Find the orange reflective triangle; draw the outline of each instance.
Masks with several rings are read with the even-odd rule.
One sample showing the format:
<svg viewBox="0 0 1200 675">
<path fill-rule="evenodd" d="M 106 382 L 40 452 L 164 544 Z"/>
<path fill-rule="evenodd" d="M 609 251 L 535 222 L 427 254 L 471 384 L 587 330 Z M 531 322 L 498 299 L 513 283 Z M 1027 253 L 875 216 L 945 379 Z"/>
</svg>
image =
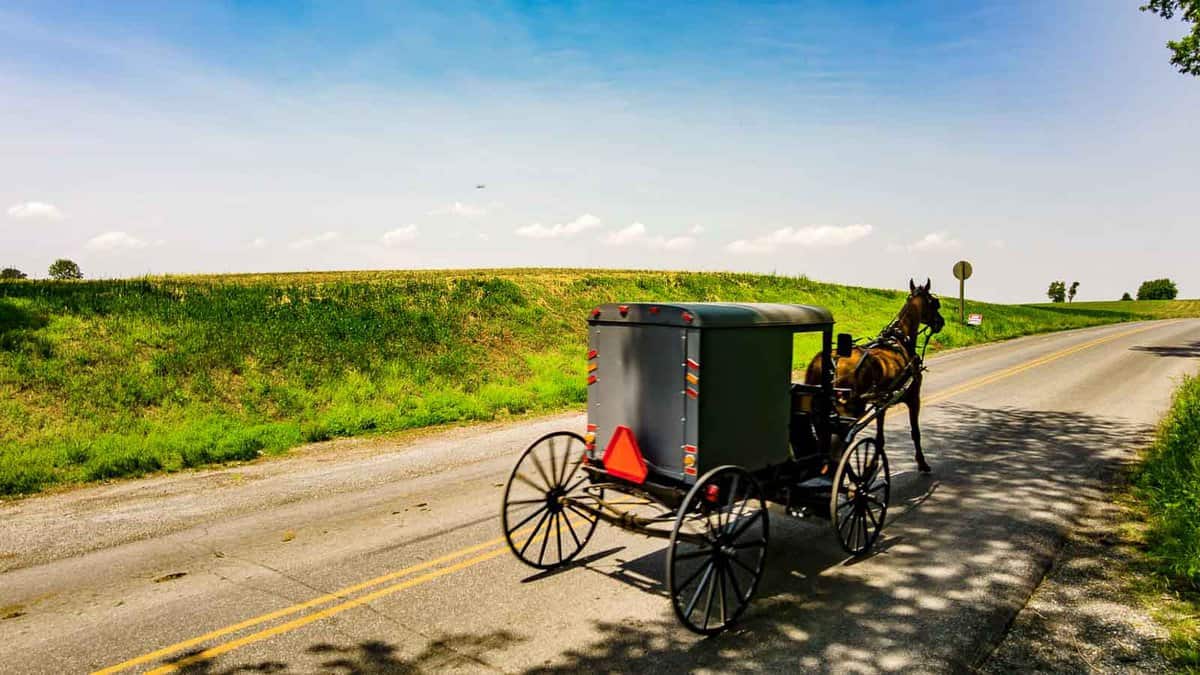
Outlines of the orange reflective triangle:
<svg viewBox="0 0 1200 675">
<path fill-rule="evenodd" d="M 632 430 L 628 426 L 618 425 L 605 449 L 602 461 L 606 470 L 612 475 L 640 484 L 644 482 L 648 472 L 647 466 Z"/>
</svg>

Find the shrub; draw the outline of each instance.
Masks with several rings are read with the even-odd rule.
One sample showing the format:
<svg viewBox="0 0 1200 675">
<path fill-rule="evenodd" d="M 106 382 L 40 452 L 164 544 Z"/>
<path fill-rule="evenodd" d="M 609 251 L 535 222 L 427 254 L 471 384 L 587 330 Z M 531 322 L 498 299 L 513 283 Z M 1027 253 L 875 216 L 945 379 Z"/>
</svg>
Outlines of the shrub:
<svg viewBox="0 0 1200 675">
<path fill-rule="evenodd" d="M 1144 281 L 1138 289 L 1137 296 L 1137 300 L 1171 300 L 1175 299 L 1178 293 L 1176 284 L 1171 280 L 1166 278 Z"/>
</svg>

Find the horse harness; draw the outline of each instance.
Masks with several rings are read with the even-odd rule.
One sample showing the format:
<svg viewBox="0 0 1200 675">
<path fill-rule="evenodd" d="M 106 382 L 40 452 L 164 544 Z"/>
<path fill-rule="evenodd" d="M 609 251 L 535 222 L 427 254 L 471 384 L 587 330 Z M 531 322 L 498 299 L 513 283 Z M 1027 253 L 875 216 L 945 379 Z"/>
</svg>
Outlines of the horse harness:
<svg viewBox="0 0 1200 675">
<path fill-rule="evenodd" d="M 900 317 L 897 317 L 882 330 L 879 336 L 861 346 L 863 353 L 854 371 L 854 377 L 871 356 L 872 350 L 884 350 L 903 353 L 906 358 L 905 365 L 897 375 L 889 381 L 879 383 L 863 395 L 864 399 L 877 404 L 885 403 L 889 405 L 900 400 L 907 392 L 914 379 L 927 369 L 924 364 L 924 355 L 933 332 L 929 326 L 922 326 L 912 338 L 905 334 L 900 325 Z M 917 342 L 923 334 L 924 341 L 918 351 Z"/>
</svg>

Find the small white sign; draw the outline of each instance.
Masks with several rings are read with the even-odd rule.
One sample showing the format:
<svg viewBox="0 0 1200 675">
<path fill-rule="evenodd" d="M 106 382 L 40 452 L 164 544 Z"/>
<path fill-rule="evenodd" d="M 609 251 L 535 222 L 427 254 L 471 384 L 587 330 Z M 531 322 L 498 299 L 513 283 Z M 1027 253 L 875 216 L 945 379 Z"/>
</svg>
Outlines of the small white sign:
<svg viewBox="0 0 1200 675">
<path fill-rule="evenodd" d="M 969 315 L 967 320 L 967 324 L 973 326 L 979 326 L 982 324 L 983 318 L 982 314 L 973 313 Z"/>
</svg>

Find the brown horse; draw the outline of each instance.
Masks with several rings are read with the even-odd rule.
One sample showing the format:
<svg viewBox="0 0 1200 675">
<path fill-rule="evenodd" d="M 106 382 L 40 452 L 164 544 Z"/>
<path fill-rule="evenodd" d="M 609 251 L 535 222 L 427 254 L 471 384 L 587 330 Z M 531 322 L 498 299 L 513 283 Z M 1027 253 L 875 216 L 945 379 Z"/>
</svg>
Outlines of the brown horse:
<svg viewBox="0 0 1200 675">
<path fill-rule="evenodd" d="M 931 334 L 941 331 L 945 323 L 940 313 L 940 302 L 930 291 L 930 281 L 920 287 L 910 280 L 910 295 L 897 317 L 873 340 L 865 345 L 853 347 L 851 355 L 836 358 L 834 387 L 849 389 L 849 393 L 838 401 L 839 411 L 846 416 L 861 417 L 870 404 L 881 402 L 891 397 L 907 384 L 901 399 L 909 410 L 911 434 L 915 447 L 915 459 L 921 472 L 931 472 L 923 454 L 920 441 L 919 414 L 923 365 L 917 342 L 922 325 L 928 326 Z M 818 353 L 810 363 L 805 377 L 808 384 L 821 383 L 822 355 Z M 882 448 L 884 415 L 877 417 L 878 442 Z"/>
</svg>

